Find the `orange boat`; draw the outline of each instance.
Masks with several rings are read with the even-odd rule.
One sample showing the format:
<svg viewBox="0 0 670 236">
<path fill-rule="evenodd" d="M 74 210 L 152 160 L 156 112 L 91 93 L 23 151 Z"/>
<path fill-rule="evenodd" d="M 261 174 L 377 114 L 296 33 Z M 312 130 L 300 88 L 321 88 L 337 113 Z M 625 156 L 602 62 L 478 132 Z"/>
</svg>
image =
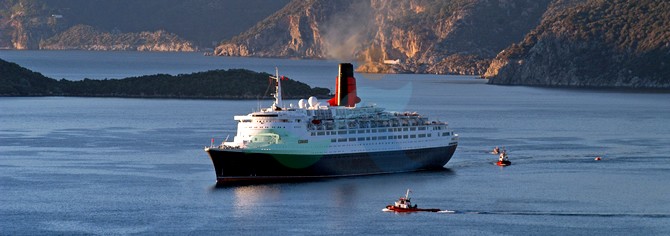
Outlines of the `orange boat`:
<svg viewBox="0 0 670 236">
<path fill-rule="evenodd" d="M 496 162 L 496 165 L 501 166 L 507 166 L 511 165 L 511 162 L 508 160 L 502 160 L 504 161 L 500 161 Z"/>
<path fill-rule="evenodd" d="M 500 161 L 496 162 L 496 165 L 501 166 L 507 166 L 511 165 L 511 161 L 508 160 L 508 156 L 506 150 L 503 150 L 500 154 L 499 160 Z"/>
</svg>

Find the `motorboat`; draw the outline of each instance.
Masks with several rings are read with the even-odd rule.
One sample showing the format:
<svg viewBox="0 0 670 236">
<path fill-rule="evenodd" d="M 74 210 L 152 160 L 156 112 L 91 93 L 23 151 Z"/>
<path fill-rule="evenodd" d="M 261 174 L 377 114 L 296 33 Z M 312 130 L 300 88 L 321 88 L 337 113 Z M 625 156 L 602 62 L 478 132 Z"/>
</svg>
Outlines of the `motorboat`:
<svg viewBox="0 0 670 236">
<path fill-rule="evenodd" d="M 507 166 L 511 165 L 511 162 L 508 160 L 504 160 L 496 162 L 496 165 L 501 166 Z"/>
<path fill-rule="evenodd" d="M 387 205 L 385 209 L 383 209 L 383 211 L 404 212 L 439 212 L 440 210 L 441 209 L 433 208 L 418 208 L 417 204 L 412 205 L 411 200 L 410 196 L 409 198 L 410 189 L 407 189 L 406 195 L 404 197 L 400 197 L 394 204 L 395 205 Z"/>
</svg>

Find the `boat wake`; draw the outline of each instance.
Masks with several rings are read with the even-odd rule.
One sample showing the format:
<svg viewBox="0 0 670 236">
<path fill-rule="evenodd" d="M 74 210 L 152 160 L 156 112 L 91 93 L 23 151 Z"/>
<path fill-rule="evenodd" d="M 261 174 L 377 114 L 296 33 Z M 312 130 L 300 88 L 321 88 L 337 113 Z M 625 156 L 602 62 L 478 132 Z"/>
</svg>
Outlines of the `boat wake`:
<svg viewBox="0 0 670 236">
<path fill-rule="evenodd" d="M 549 216 L 575 216 L 598 217 L 626 217 L 649 218 L 670 218 L 670 214 L 662 213 L 599 213 L 577 212 L 539 212 L 531 211 L 527 212 L 511 211 L 451 211 L 448 213 L 457 214 L 477 214 L 500 215 L 526 215 Z"/>
<path fill-rule="evenodd" d="M 647 218 L 670 218 L 670 214 L 660 213 L 595 213 L 573 212 L 537 212 L 529 211 L 531 212 L 493 211 L 470 211 L 444 210 L 440 210 L 435 213 L 450 214 L 471 214 L 494 215 L 515 215 L 528 216 L 532 215 L 541 216 L 574 216 L 597 217 L 624 217 Z M 394 211 L 385 208 L 381 211 L 388 212 L 392 212 Z"/>
<path fill-rule="evenodd" d="M 670 214 L 658 213 L 598 213 L 576 212 L 511 212 L 502 211 L 498 212 L 465 212 L 463 213 L 478 214 L 484 214 L 507 215 L 530 215 L 553 216 L 576 216 L 599 217 L 626 217 L 649 218 L 670 218 Z"/>
</svg>

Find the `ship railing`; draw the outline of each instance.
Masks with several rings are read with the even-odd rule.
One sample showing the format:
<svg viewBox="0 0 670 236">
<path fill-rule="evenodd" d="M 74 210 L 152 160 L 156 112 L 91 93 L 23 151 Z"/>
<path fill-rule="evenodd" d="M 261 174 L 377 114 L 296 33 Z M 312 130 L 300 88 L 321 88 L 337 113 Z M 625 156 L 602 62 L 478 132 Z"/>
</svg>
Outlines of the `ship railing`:
<svg viewBox="0 0 670 236">
<path fill-rule="evenodd" d="M 234 146 L 222 145 L 221 144 L 220 149 L 230 150 L 237 149 L 241 149 L 241 147 L 239 146 Z"/>
<path fill-rule="evenodd" d="M 207 146 L 204 148 L 209 149 L 215 149 L 213 148 L 224 150 L 241 149 L 242 149 L 242 147 L 238 145 L 233 146 L 231 145 L 223 144 L 223 143 L 217 146 L 213 145 L 213 144 L 208 147 Z"/>
</svg>

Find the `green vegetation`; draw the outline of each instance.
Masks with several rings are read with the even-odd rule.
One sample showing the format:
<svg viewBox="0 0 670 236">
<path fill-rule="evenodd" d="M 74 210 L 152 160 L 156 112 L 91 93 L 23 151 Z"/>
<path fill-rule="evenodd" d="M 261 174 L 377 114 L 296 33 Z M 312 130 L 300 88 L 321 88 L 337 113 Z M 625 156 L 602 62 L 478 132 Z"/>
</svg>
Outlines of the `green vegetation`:
<svg viewBox="0 0 670 236">
<path fill-rule="evenodd" d="M 122 79 L 116 79 L 71 81 L 63 79 L 58 81 L 26 69 L 16 64 L 0 60 L 0 96 L 83 96 L 106 97 L 176 98 L 241 99 L 255 99 L 267 97 L 272 90 L 268 73 L 259 73 L 242 69 L 218 70 L 188 74 L 172 75 L 162 74 L 134 77 Z M 328 95 L 330 91 L 324 88 L 311 88 L 303 83 L 289 79 L 282 81 L 283 92 L 284 98 L 304 98 L 310 96 L 324 97 Z"/>
<path fill-rule="evenodd" d="M 413 3 L 419 6 L 431 6 L 419 11 L 404 11 L 402 15 L 394 19 L 390 20 L 391 24 L 402 29 L 412 29 L 430 31 L 430 27 L 417 27 L 417 25 L 424 26 L 431 26 L 442 20 L 448 19 L 454 14 L 464 9 L 468 6 L 474 4 L 474 1 L 468 0 L 454 0 L 450 1 L 432 0 L 418 0 Z"/>
<path fill-rule="evenodd" d="M 58 82 L 39 73 L 33 72 L 14 63 L 8 62 L 0 59 L 0 96 L 28 96 L 37 95 L 46 96 L 63 93 L 58 85 L 57 87 Z"/>
<path fill-rule="evenodd" d="M 617 69 L 609 67 L 615 66 L 628 69 L 631 78 L 637 76 L 642 78 L 654 80 L 666 80 L 670 78 L 670 54 L 667 53 L 670 48 L 668 41 L 670 37 L 670 2 L 658 0 L 641 0 L 633 1 L 617 0 L 600 2 L 592 0 L 583 5 L 558 16 L 566 20 L 565 26 L 567 31 L 573 31 L 573 38 L 569 41 L 585 41 L 598 42 L 596 50 L 585 51 L 581 56 L 584 60 L 593 62 L 587 66 L 579 67 L 580 70 L 593 77 Z M 606 62 L 600 61 L 598 65 L 594 66 L 593 58 L 605 58 Z"/>
<path fill-rule="evenodd" d="M 489 83 L 504 84 L 518 84 L 552 86 L 654 88 L 670 88 L 670 30 L 670 2 L 661 0 L 640 0 L 636 1 L 616 0 L 607 1 L 593 0 L 586 0 L 562 7 L 557 7 L 548 13 L 539 26 L 528 34 L 522 42 L 509 47 L 495 59 L 496 63 L 492 64 L 490 71 L 495 71 L 494 65 L 500 67 L 497 73 L 491 73 L 487 75 L 493 78 Z"/>
</svg>

